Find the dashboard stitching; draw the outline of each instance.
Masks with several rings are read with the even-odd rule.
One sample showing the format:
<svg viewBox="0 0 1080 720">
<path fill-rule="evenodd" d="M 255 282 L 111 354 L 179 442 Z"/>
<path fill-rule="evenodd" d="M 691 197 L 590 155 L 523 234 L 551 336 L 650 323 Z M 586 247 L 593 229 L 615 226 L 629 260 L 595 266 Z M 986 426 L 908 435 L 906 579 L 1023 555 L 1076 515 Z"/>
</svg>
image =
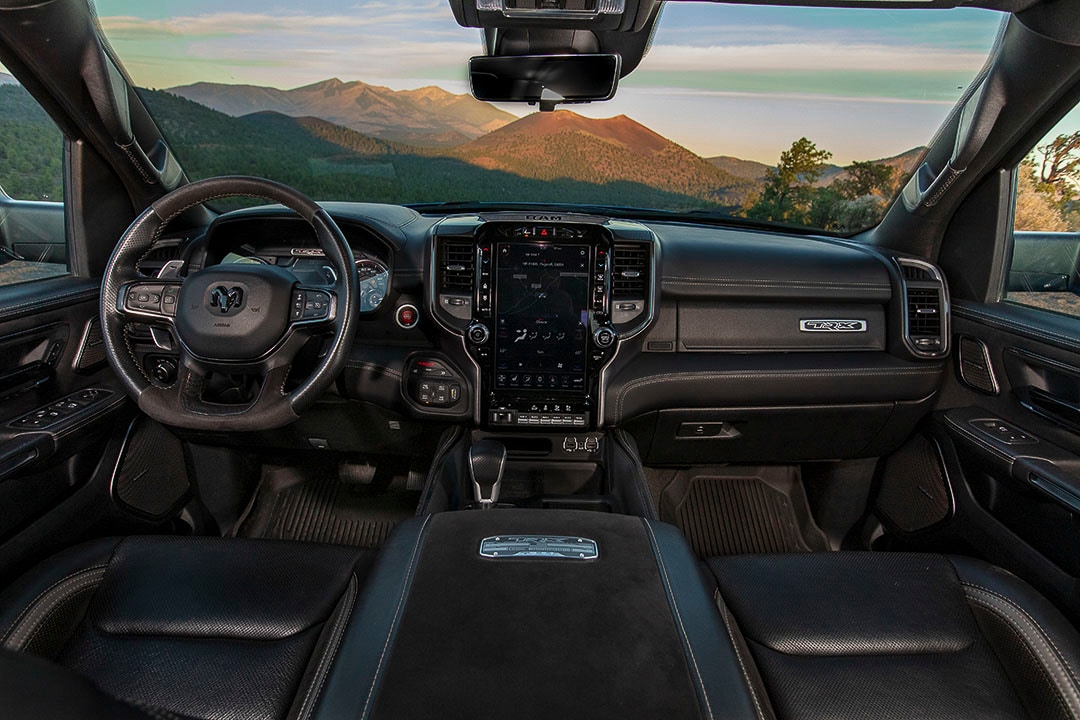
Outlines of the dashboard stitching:
<svg viewBox="0 0 1080 720">
<path fill-rule="evenodd" d="M 772 285 L 816 286 L 865 287 L 890 288 L 888 284 L 868 282 L 815 281 L 772 279 L 726 278 L 722 277 L 713 279 L 694 276 L 683 276 L 663 275 L 662 280 L 697 282 L 706 282 L 716 284 L 748 284 L 761 283 Z"/>
<path fill-rule="evenodd" d="M 780 378 L 842 377 L 851 376 L 898 375 L 940 375 L 941 369 L 920 369 L 898 368 L 899 369 L 862 370 L 858 369 L 832 372 L 821 371 L 803 372 L 739 371 L 715 371 L 671 374 L 660 377 L 651 377 L 635 380 L 622 387 L 618 392 L 619 399 L 617 404 L 616 421 L 621 420 L 625 401 L 631 390 L 650 385 L 668 382 L 704 378 L 722 378 L 739 379 L 763 377 Z"/>
</svg>

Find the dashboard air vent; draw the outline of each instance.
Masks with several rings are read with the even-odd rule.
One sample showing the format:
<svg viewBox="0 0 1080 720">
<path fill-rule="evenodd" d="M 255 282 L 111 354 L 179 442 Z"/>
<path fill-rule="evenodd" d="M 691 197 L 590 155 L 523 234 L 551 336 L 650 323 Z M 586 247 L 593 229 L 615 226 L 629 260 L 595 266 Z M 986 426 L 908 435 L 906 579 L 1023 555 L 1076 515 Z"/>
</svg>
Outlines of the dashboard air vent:
<svg viewBox="0 0 1080 720">
<path fill-rule="evenodd" d="M 905 280 L 912 281 L 934 281 L 934 276 L 926 269 L 918 266 L 910 265 L 901 265 Z"/>
<path fill-rule="evenodd" d="M 650 256 L 650 247 L 646 245 L 633 243 L 615 243 L 613 255 L 612 276 L 612 299 L 633 298 L 642 299 L 646 298 L 650 272 L 649 266 Z"/>
<path fill-rule="evenodd" d="M 908 306 L 908 324 L 909 336 L 913 338 L 940 338 L 941 332 L 941 309 L 940 294 L 938 290 L 925 288 L 908 288 L 907 292 Z"/>
<path fill-rule="evenodd" d="M 904 276 L 905 294 L 905 340 L 914 354 L 931 357 L 937 357 L 946 354 L 949 339 L 947 294 L 941 274 L 935 267 L 922 261 L 904 258 L 897 260 Z"/>
<path fill-rule="evenodd" d="M 462 294 L 471 295 L 475 285 L 476 246 L 472 241 L 450 240 L 442 240 L 439 245 L 438 264 L 438 271 L 439 281 L 438 292 L 443 293 Z"/>
</svg>

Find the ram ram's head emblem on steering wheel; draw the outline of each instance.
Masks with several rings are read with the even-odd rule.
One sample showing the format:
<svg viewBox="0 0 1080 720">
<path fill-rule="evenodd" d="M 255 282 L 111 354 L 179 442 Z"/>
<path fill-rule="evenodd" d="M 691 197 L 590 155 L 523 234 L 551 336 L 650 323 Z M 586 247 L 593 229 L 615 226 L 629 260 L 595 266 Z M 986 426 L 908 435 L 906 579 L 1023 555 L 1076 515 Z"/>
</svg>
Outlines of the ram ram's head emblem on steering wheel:
<svg viewBox="0 0 1080 720">
<path fill-rule="evenodd" d="M 218 285 L 211 290 L 209 303 L 211 308 L 219 309 L 222 314 L 227 315 L 233 310 L 239 310 L 242 306 L 244 293 L 243 288 L 236 286 L 227 289 L 224 285 Z"/>
</svg>

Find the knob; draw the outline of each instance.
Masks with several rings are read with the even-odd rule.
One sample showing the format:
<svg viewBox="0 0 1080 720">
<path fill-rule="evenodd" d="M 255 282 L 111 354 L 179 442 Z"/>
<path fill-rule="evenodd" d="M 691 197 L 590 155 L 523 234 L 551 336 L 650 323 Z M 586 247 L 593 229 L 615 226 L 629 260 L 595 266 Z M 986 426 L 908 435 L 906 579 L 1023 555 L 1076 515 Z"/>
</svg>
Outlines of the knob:
<svg viewBox="0 0 1080 720">
<path fill-rule="evenodd" d="M 151 370 L 151 374 L 155 380 L 163 385 L 170 386 L 176 380 L 178 367 L 176 362 L 170 358 L 163 358 L 155 361 Z"/>
<path fill-rule="evenodd" d="M 601 348 L 608 348 L 614 343 L 617 337 L 615 331 L 608 327 L 600 327 L 594 333 L 593 338 L 596 345 Z"/>
<path fill-rule="evenodd" d="M 482 323 L 477 322 L 469 326 L 466 333 L 469 340 L 476 345 L 482 345 L 487 342 L 490 336 L 490 333 L 487 327 Z"/>
</svg>

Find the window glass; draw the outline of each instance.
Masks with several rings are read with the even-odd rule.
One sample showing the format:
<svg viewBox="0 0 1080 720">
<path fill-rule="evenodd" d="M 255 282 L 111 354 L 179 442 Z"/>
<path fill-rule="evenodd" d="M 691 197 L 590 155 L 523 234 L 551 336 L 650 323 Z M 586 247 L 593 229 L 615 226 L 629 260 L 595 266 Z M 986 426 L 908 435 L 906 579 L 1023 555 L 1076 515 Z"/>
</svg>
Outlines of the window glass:
<svg viewBox="0 0 1080 720">
<path fill-rule="evenodd" d="M 482 50 L 478 30 L 458 26 L 445 0 L 406 4 L 372 0 L 313 0 L 288 6 L 258 0 L 200 1 L 95 0 L 101 25 L 190 178 L 236 173 L 272 177 L 318 199 L 414 203 L 525 202 L 629 207 L 810 228 L 846 235 L 875 224 L 921 159 L 925 146 L 986 60 L 1004 15 L 984 9 L 908 10 L 756 6 L 698 2 L 666 2 L 648 53 L 610 101 L 566 106 L 553 113 L 535 113 L 535 106 L 484 104 L 468 95 L 467 61 Z"/>
<path fill-rule="evenodd" d="M 58 128 L 28 92 L 0 66 L 0 286 L 65 275 L 68 271 L 63 199 L 63 137 Z"/>
<path fill-rule="evenodd" d="M 1075 108 L 1034 147 L 1018 168 L 1012 261 L 1005 300 L 1080 317 L 1080 108 Z"/>
</svg>

